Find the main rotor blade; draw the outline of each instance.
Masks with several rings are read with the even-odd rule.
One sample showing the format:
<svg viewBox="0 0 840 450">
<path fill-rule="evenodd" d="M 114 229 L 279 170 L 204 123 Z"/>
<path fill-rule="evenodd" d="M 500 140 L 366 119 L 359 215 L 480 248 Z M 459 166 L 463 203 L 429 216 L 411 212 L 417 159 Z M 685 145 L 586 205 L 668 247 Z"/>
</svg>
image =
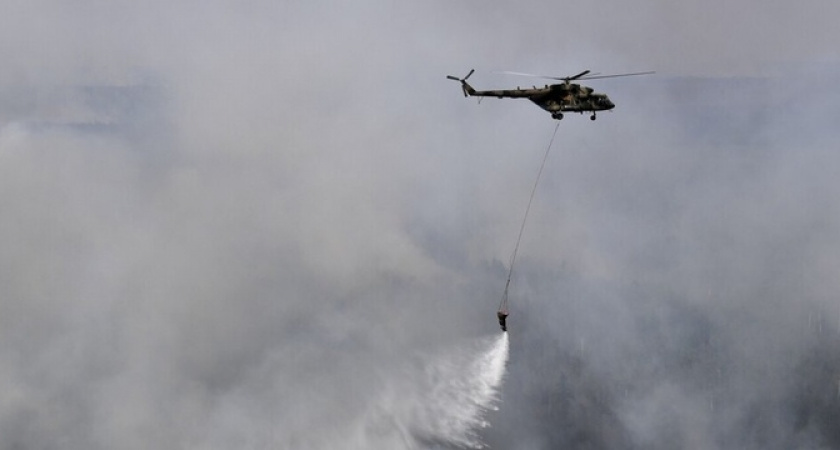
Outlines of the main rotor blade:
<svg viewBox="0 0 840 450">
<path fill-rule="evenodd" d="M 497 72 L 499 73 L 513 75 L 533 77 L 538 78 L 555 80 L 564 81 L 568 81 L 577 79 L 591 72 L 586 70 L 574 76 L 568 77 L 561 77 L 540 75 L 518 72 L 507 71 Z"/>
<path fill-rule="evenodd" d="M 452 80 L 459 81 L 461 81 L 460 79 L 454 76 L 449 75 L 445 78 Z"/>
<path fill-rule="evenodd" d="M 588 80 L 608 78 L 632 76 L 654 74 L 656 71 L 651 71 L 631 73 L 622 74 L 602 75 L 596 73 L 589 75 L 590 71 L 588 70 L 574 76 L 568 77 L 559 77 L 539 75 L 518 72 L 504 71 L 498 73 L 513 75 L 524 76 L 547 79 L 563 81 L 580 80 Z"/>
<path fill-rule="evenodd" d="M 532 74 L 519 72 L 507 71 L 503 71 L 499 72 L 495 72 L 498 73 L 512 75 L 523 76 L 539 78 L 548 79 L 554 79 L 561 80 L 565 78 L 563 78 L 553 77 L 541 75 Z"/>
<path fill-rule="evenodd" d="M 571 77 L 565 78 L 567 80 L 574 80 L 579 79 L 589 73 L 590 73 L 590 70 L 586 70 L 576 75 Z"/>
<path fill-rule="evenodd" d="M 656 71 L 647 71 L 645 72 L 641 72 L 621 74 L 607 75 L 600 75 L 586 76 L 578 79 L 585 80 L 599 79 L 610 78 L 621 77 L 632 76 L 645 75 L 654 74 Z"/>
<path fill-rule="evenodd" d="M 475 69 L 471 69 L 469 73 L 464 77 L 462 81 L 464 81 L 468 79 L 475 71 Z"/>
</svg>

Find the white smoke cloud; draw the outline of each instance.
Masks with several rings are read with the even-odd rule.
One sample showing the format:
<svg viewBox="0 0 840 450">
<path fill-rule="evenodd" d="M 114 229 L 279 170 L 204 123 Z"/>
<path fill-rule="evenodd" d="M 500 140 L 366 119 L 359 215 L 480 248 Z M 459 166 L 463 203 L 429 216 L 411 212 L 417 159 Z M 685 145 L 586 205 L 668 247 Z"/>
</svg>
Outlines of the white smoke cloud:
<svg viewBox="0 0 840 450">
<path fill-rule="evenodd" d="M 667 74 L 760 74 L 801 62 L 836 61 L 832 2 L 812 2 L 794 7 L 761 3 L 688 5 L 591 3 L 577 5 L 476 3 L 399 5 L 376 2 L 131 3 L 12 1 L 0 19 L 0 267 L 0 448 L 298 447 L 398 448 L 418 437 L 476 443 L 475 422 L 446 422 L 449 413 L 475 418 L 477 409 L 491 395 L 468 384 L 497 371 L 461 367 L 471 353 L 461 345 L 496 331 L 493 315 L 528 190 L 553 123 L 528 102 L 465 101 L 445 75 L 476 69 L 476 87 L 521 83 L 492 76 L 488 68 L 565 74 L 588 68 L 599 71 L 658 70 L 663 78 L 592 85 L 611 94 L 619 109 L 593 123 L 569 116 L 536 200 L 515 282 L 519 312 L 513 311 L 512 327 L 539 311 L 547 342 L 572 343 L 602 377 L 619 371 L 624 356 L 647 356 L 635 311 L 650 311 L 622 301 L 627 296 L 678 291 L 705 313 L 733 355 L 769 354 L 767 367 L 752 360 L 737 368 L 750 375 L 765 367 L 790 369 L 777 355 L 809 347 L 799 333 L 808 316 L 833 317 L 836 213 L 831 101 L 818 92 L 830 92 L 834 78 L 812 76 L 813 84 L 782 79 L 769 90 L 702 88 L 693 92 Z M 758 298 L 772 299 L 750 329 L 733 325 L 716 309 L 737 298 L 735 312 L 754 311 Z M 421 375 L 406 372 L 416 354 L 433 355 L 453 364 Z M 404 400 L 398 393 L 431 390 L 442 387 L 433 414 L 419 407 L 422 394 Z M 738 115 L 765 100 L 789 116 Z M 516 437 L 521 448 L 557 443 L 547 433 Z M 633 397 L 656 419 L 659 394 L 648 396 Z M 521 417 L 537 408 L 522 398 L 509 403 Z M 784 301 L 803 293 L 819 308 Z M 527 379 L 553 383 L 558 370 Z M 694 396 L 673 387 L 674 397 L 688 403 Z M 772 340 L 759 339 L 767 326 L 779 332 Z M 657 428 L 636 423 L 639 437 Z M 693 418 L 694 405 L 675 416 Z"/>
</svg>

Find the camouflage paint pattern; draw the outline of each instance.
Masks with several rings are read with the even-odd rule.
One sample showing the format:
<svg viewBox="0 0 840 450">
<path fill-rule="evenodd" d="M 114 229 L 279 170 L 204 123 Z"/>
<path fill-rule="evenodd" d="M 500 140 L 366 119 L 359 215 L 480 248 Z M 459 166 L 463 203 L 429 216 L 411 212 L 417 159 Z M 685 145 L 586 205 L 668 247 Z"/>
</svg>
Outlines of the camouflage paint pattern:
<svg viewBox="0 0 840 450">
<path fill-rule="evenodd" d="M 569 82 L 590 72 L 586 71 L 573 77 L 564 78 L 564 83 L 547 85 L 541 88 L 536 87 L 523 89 L 521 88 L 501 90 L 487 90 L 479 91 L 475 89 L 465 80 L 475 71 L 471 71 L 466 77 L 462 78 L 447 75 L 447 78 L 460 82 L 465 96 L 505 98 L 525 98 L 531 101 L 544 110 L 551 113 L 552 117 L 558 120 L 563 119 L 563 112 L 575 112 L 579 113 L 592 112 L 591 119 L 595 120 L 597 111 L 607 111 L 615 107 L 606 94 L 596 93 L 589 87 Z"/>
</svg>

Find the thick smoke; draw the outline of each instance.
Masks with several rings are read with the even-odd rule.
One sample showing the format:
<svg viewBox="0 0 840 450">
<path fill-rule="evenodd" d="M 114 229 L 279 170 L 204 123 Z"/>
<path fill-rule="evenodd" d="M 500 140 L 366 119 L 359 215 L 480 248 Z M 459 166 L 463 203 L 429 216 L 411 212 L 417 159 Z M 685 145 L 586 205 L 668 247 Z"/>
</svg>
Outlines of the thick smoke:
<svg viewBox="0 0 840 450">
<path fill-rule="evenodd" d="M 11 1 L 0 18 L 0 287 L 0 448 L 387 448 L 487 444 L 495 448 L 833 448 L 840 445 L 837 431 L 840 311 L 836 302 L 838 257 L 837 106 L 836 4 L 828 1 L 784 6 L 755 1 L 693 5 L 603 3 L 557 4 L 323 2 L 177 3 Z M 497 372 L 472 367 L 498 330 L 493 315 L 531 184 L 554 122 L 526 101 L 466 101 L 446 75 L 463 75 L 474 66 L 476 88 L 530 84 L 490 74 L 493 69 L 568 75 L 588 68 L 599 72 L 657 70 L 657 77 L 592 82 L 618 105 L 615 113 L 564 119 L 525 231 L 511 295 L 510 368 L 495 411 L 482 415 L 464 397 L 495 403 L 474 384 Z"/>
</svg>

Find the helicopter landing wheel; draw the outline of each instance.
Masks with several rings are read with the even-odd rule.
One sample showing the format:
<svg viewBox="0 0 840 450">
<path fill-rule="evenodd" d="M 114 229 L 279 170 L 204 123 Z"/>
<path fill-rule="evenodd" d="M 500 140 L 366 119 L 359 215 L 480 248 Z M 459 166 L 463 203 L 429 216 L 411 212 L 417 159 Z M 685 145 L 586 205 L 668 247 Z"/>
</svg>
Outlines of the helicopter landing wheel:
<svg viewBox="0 0 840 450">
<path fill-rule="evenodd" d="M 563 118 L 564 117 L 562 113 L 554 113 L 553 112 L 552 117 L 557 120 L 562 120 Z"/>
<path fill-rule="evenodd" d="M 596 116 L 597 115 L 593 114 L 590 116 L 590 120 L 594 121 L 595 119 L 596 121 Z"/>
</svg>

